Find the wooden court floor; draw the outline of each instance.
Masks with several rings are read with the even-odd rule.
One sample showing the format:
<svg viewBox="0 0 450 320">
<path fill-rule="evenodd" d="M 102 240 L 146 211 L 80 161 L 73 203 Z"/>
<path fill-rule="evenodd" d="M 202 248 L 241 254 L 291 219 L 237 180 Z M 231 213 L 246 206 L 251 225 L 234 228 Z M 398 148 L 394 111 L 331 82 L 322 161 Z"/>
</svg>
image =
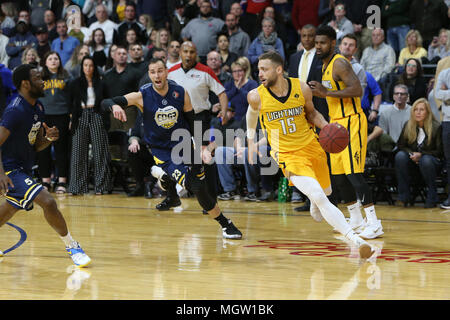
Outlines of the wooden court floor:
<svg viewBox="0 0 450 320">
<path fill-rule="evenodd" d="M 244 239 L 239 241 L 223 240 L 218 223 L 203 215 L 194 199 L 184 199 L 181 207 L 165 212 L 159 212 L 153 208 L 161 199 L 128 198 L 122 194 L 100 196 L 90 195 L 79 197 L 62 196 L 57 199 L 73 237 L 79 241 L 92 259 L 92 264 L 86 269 L 75 268 L 65 251 L 63 243 L 45 221 L 41 208 L 36 208 L 30 212 L 20 212 L 0 229 L 0 249 L 6 253 L 0 262 L 0 300 L 19 299 L 76 299 L 83 300 L 104 299 L 173 300 L 196 299 L 222 300 L 385 299 L 450 299 L 450 212 L 439 209 L 403 208 L 377 204 L 377 212 L 383 223 L 385 234 L 382 238 L 369 241 L 377 250 L 376 256 L 366 261 L 360 261 L 355 251 L 339 238 L 325 222 L 317 223 L 306 213 L 294 212 L 293 208 L 300 204 L 258 203 L 239 201 L 219 201 L 224 213 L 231 218 L 244 234 Z"/>
</svg>

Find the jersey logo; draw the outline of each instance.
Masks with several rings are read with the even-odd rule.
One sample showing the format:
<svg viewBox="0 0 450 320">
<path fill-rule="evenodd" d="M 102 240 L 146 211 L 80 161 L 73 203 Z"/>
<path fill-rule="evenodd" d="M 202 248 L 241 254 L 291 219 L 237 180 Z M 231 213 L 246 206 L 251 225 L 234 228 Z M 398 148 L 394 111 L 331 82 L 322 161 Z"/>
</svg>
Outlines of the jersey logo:
<svg viewBox="0 0 450 320">
<path fill-rule="evenodd" d="M 332 89 L 332 86 L 331 81 L 326 80 L 322 80 L 322 84 L 325 88 L 330 89 Z"/>
<path fill-rule="evenodd" d="M 179 96 L 179 93 L 177 91 L 173 91 L 172 95 L 176 100 Z"/>
<path fill-rule="evenodd" d="M 157 125 L 166 129 L 169 129 L 173 127 L 177 122 L 179 113 L 177 109 L 172 106 L 168 106 L 163 108 L 158 108 L 158 110 L 156 111 L 154 119 Z"/>
<path fill-rule="evenodd" d="M 34 145 L 36 140 L 37 135 L 41 126 L 41 122 L 38 122 L 34 123 L 28 135 L 28 137 L 30 145 Z"/>
</svg>

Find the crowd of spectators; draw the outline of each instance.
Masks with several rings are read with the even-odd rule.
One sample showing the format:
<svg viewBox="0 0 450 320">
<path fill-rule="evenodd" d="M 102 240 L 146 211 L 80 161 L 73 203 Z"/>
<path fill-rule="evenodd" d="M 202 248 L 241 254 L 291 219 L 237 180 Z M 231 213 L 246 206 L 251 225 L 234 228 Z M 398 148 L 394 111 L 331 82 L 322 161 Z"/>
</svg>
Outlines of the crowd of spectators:
<svg viewBox="0 0 450 320">
<path fill-rule="evenodd" d="M 12 70 L 23 63 L 33 64 L 42 70 L 46 96 L 42 98 L 48 125 L 58 127 L 61 136 L 49 149 L 39 152 L 37 160 L 38 174 L 44 186 L 58 193 L 83 194 L 89 192 L 89 182 L 97 195 L 109 192 L 114 188 L 111 161 L 119 157 L 130 159 L 129 166 L 137 186 L 129 195 L 150 197 L 158 191 L 150 173 L 151 165 L 143 166 L 136 155 L 140 149 L 149 150 L 139 137 L 142 119 L 136 108 L 126 109 L 128 122 L 122 123 L 103 113 L 98 106 L 102 99 L 135 91 L 150 80 L 146 71 L 150 58 L 163 58 L 169 70 L 183 63 L 181 48 L 184 41 L 191 41 L 195 46 L 196 62 L 224 87 L 222 92 L 217 85 L 209 88 L 209 97 L 202 110 L 211 114 L 211 127 L 245 129 L 245 117 L 248 105 L 246 94 L 259 85 L 257 65 L 259 54 L 275 49 L 285 60 L 286 76 L 299 77 L 302 81 L 321 80 L 322 63 L 315 54 L 314 43 L 315 29 L 320 25 L 330 25 L 337 33 L 336 51 L 349 60 L 363 87 L 362 105 L 369 122 L 376 128 L 374 138 L 384 132 L 395 144 L 393 165 L 397 170 L 399 200 L 406 205 L 411 204 L 409 189 L 411 171 L 421 177 L 427 190 L 425 207 L 433 207 L 439 203 L 435 180 L 450 170 L 450 29 L 450 1 L 446 0 L 215 0 L 19 0 L 2 2 L 0 13 L 0 113 L 17 93 L 11 81 Z M 217 164 L 217 192 L 222 200 L 237 199 L 240 195 L 250 201 L 266 201 L 275 199 L 279 172 L 270 177 L 262 177 L 260 167 L 250 167 L 244 159 L 245 142 L 237 138 L 233 147 L 219 148 L 215 156 L 222 159 L 235 158 L 236 165 Z M 371 5 L 378 5 L 381 15 L 381 26 L 374 28 L 368 24 L 370 13 L 366 8 Z M 314 106 L 328 119 L 328 108 L 325 99 L 314 97 Z M 267 155 L 269 147 L 261 141 L 260 150 L 262 155 Z M 129 150 L 125 154 L 112 148 L 116 144 Z M 293 202 L 302 196 L 294 189 Z M 218 123 L 217 114 L 230 123 Z M 440 206 L 450 208 L 449 197 Z M 237 186 L 236 179 L 244 181 L 244 186 Z M 229 112 L 222 113 L 225 103 Z M 152 162 L 147 152 L 144 159 Z"/>
</svg>

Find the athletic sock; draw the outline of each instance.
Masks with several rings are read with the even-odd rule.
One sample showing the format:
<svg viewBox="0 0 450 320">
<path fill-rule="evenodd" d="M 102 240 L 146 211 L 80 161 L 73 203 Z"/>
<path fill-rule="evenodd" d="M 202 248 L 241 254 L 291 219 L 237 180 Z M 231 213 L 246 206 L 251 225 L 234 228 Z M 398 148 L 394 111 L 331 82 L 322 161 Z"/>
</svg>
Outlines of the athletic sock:
<svg viewBox="0 0 450 320">
<path fill-rule="evenodd" d="M 367 222 L 370 224 L 374 223 L 378 220 L 377 219 L 376 213 L 374 205 L 371 205 L 371 206 L 364 208 L 365 214 L 366 214 Z"/>
<path fill-rule="evenodd" d="M 350 215 L 350 221 L 352 225 L 356 226 L 360 225 L 363 220 L 362 214 L 360 208 L 360 204 L 357 200 L 357 202 L 351 205 L 347 206 L 348 211 Z"/>
<path fill-rule="evenodd" d="M 77 242 L 73 239 L 69 231 L 66 236 L 61 237 L 61 238 L 67 248 L 68 247 L 73 248 L 77 246 Z"/>
<path fill-rule="evenodd" d="M 219 222 L 219 224 L 223 227 L 221 228 L 226 228 L 231 222 L 231 220 L 227 219 L 221 212 L 219 216 L 214 219 Z"/>
</svg>

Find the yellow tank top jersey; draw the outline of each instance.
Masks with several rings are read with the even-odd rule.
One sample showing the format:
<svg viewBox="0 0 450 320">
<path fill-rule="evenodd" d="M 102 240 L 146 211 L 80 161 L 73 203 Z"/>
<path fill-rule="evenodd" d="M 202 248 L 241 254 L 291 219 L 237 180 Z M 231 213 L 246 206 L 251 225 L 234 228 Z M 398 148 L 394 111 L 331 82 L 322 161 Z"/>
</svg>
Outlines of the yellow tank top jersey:
<svg viewBox="0 0 450 320">
<path fill-rule="evenodd" d="M 361 105 L 361 101 L 360 97 L 342 98 L 326 97 L 328 105 L 329 112 L 329 116 L 331 120 L 344 118 L 355 114 L 363 112 Z M 334 91 L 343 90 L 347 86 L 341 81 L 335 81 L 332 76 L 333 70 L 333 66 L 336 59 L 341 58 L 345 59 L 345 57 L 339 54 L 335 54 L 330 61 L 328 65 L 325 70 L 322 70 L 322 85 L 329 91 Z"/>
<path fill-rule="evenodd" d="M 263 130 L 265 130 L 266 136 L 273 152 L 289 152 L 298 150 L 310 143 L 315 136 L 310 124 L 307 122 L 304 108 L 305 100 L 301 88 L 299 79 L 295 78 L 287 78 L 289 84 L 289 88 L 287 96 L 279 98 L 262 84 L 257 89 L 261 100 L 260 121 Z"/>
</svg>

